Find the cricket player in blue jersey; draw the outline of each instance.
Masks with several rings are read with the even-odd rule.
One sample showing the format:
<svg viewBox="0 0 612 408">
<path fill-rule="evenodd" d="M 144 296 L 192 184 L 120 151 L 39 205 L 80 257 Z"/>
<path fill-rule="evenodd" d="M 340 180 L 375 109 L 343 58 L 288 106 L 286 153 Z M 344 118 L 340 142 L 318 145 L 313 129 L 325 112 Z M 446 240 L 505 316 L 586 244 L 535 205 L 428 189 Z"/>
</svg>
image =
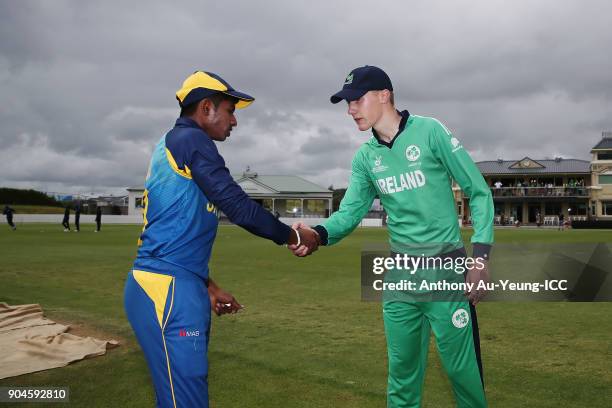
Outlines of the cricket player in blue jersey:
<svg viewBox="0 0 612 408">
<path fill-rule="evenodd" d="M 145 183 L 144 200 L 144 225 L 135 262 L 127 278 L 125 289 L 125 308 L 128 319 L 144 352 L 152 376 L 158 407 L 208 407 L 208 373 L 207 350 L 212 307 L 217 314 L 234 313 L 242 307 L 232 295 L 220 289 L 210 277 L 208 264 L 218 225 L 218 210 L 222 211 L 234 223 L 254 234 L 273 241 L 277 244 L 303 245 L 314 251 L 318 245 L 318 236 L 310 230 L 292 229 L 251 199 L 233 180 L 214 142 L 224 141 L 237 124 L 234 111 L 252 104 L 254 98 L 233 88 L 219 76 L 209 72 L 198 71 L 188 77 L 175 95 L 182 111 L 173 128 L 161 138 L 154 150 Z"/>
</svg>

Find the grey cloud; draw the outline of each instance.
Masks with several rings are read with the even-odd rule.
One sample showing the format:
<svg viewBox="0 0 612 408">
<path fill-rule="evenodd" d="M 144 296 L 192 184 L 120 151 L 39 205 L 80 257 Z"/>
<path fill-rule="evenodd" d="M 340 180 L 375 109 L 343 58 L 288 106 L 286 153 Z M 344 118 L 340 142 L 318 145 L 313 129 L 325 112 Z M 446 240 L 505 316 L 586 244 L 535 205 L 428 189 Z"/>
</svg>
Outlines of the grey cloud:
<svg viewBox="0 0 612 408">
<path fill-rule="evenodd" d="M 1 161 L 0 184 L 64 185 L 67 191 L 78 185 L 121 186 L 141 183 L 152 146 L 174 122 L 178 109 L 174 94 L 186 76 L 198 68 L 219 73 L 236 88 L 256 96 L 256 104 L 238 113 L 239 126 L 220 148 L 233 172 L 250 165 L 262 172 L 304 175 L 325 184 L 344 185 L 354 150 L 369 136 L 357 133 L 342 107 L 329 104 L 329 96 L 341 87 L 343 78 L 354 67 L 366 64 L 382 66 L 392 77 L 399 108 L 438 118 L 447 124 L 478 159 L 560 155 L 585 158 L 602 131 L 612 127 L 612 55 L 606 48 L 612 41 L 609 19 L 612 5 L 606 1 L 469 1 L 400 2 L 384 0 L 375 3 L 352 1 L 294 3 L 235 1 L 230 4 L 210 1 L 166 2 L 85 2 L 62 0 L 51 1 L 0 1 L 0 139 L 6 159 L 35 163 L 23 174 L 5 169 L 12 161 Z"/>
<path fill-rule="evenodd" d="M 114 140 L 155 143 L 161 138 L 164 133 L 163 129 L 170 130 L 173 125 L 177 115 L 177 109 L 160 109 L 140 107 L 134 107 L 126 106 L 108 115 L 103 122 L 103 130 Z"/>
</svg>

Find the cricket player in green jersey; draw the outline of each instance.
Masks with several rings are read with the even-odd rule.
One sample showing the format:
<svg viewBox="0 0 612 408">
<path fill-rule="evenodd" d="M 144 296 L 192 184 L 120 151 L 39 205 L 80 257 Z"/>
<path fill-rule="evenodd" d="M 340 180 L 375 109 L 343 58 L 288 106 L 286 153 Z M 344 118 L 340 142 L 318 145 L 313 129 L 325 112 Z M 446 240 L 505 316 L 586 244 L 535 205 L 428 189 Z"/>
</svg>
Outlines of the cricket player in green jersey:
<svg viewBox="0 0 612 408">
<path fill-rule="evenodd" d="M 458 139 L 438 120 L 398 111 L 395 107 L 391 81 L 384 71 L 373 66 L 355 68 L 346 78 L 342 90 L 331 97 L 332 104 L 345 100 L 348 105 L 348 112 L 361 132 L 372 129 L 373 136 L 361 146 L 353 158 L 350 182 L 339 209 L 321 225 L 314 226 L 323 245 L 333 245 L 352 232 L 369 210 L 375 197 L 379 197 L 388 215 L 389 237 L 392 253 L 460 258 L 465 259 L 466 255 L 461 236 L 452 188 L 452 180 L 456 181 L 469 199 L 474 232 L 471 239 L 473 246 L 472 258 L 481 260 L 459 275 L 460 280 L 474 285 L 466 295 L 452 301 L 414 301 L 383 297 L 383 316 L 387 341 L 389 366 L 387 403 L 392 408 L 420 406 L 430 332 L 433 331 L 442 362 L 451 382 L 458 407 L 475 408 L 486 407 L 477 321 L 474 305 L 484 296 L 485 291 L 478 289 L 478 284 L 489 280 L 487 263 L 493 239 L 494 210 L 491 192 L 475 164 Z M 298 256 L 310 255 L 309 247 L 289 247 Z M 309 228 L 304 223 L 297 223 L 294 228 Z"/>
</svg>

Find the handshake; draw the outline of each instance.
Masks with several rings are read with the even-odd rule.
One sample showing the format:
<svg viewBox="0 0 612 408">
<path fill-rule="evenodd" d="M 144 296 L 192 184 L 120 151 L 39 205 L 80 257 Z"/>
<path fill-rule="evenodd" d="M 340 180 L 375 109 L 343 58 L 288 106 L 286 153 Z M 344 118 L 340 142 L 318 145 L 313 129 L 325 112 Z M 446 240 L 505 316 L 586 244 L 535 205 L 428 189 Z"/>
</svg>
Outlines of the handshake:
<svg viewBox="0 0 612 408">
<path fill-rule="evenodd" d="M 297 222 L 292 225 L 293 230 L 288 243 L 288 249 L 295 255 L 301 257 L 307 256 L 316 251 L 321 243 L 320 237 L 318 233 L 307 225 L 302 222 Z"/>
</svg>

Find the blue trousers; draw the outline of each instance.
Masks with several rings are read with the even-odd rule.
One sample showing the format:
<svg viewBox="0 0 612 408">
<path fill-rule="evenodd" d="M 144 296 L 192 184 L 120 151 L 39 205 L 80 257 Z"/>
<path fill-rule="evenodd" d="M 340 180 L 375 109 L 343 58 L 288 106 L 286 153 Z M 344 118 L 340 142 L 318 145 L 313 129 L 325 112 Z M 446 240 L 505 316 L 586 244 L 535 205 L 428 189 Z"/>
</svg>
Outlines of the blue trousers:
<svg viewBox="0 0 612 408">
<path fill-rule="evenodd" d="M 152 378 L 155 390 L 157 407 L 208 407 L 208 367 L 207 352 L 210 327 L 210 301 L 206 285 L 202 279 L 194 275 L 194 277 L 137 270 L 133 269 L 126 279 L 124 303 L 127 316 L 145 356 Z"/>
</svg>

